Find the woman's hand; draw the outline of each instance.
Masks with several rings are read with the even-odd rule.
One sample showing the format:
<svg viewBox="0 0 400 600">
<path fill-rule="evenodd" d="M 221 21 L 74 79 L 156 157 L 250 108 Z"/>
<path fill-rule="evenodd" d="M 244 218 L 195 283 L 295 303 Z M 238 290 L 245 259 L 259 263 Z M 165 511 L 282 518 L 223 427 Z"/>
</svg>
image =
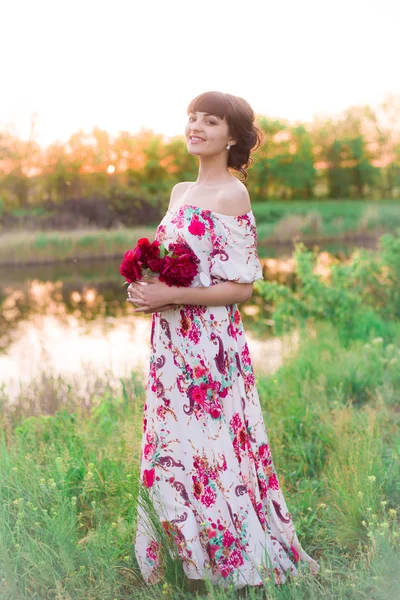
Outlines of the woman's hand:
<svg viewBox="0 0 400 600">
<path fill-rule="evenodd" d="M 139 306 L 132 311 L 135 312 L 143 312 L 147 314 L 154 312 L 161 312 L 170 308 L 177 306 L 172 300 L 175 294 L 175 290 L 163 282 L 161 282 L 157 276 L 153 276 L 146 279 L 145 283 L 141 282 L 134 282 L 128 285 L 128 290 L 129 298 L 126 300 L 131 303 Z"/>
</svg>

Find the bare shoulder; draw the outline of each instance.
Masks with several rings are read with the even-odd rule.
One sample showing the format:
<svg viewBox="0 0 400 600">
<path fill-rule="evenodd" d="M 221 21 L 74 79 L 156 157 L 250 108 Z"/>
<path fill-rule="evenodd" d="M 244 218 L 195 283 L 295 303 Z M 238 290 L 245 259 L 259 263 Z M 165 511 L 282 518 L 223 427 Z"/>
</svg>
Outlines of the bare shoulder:
<svg viewBox="0 0 400 600">
<path fill-rule="evenodd" d="M 242 215 L 251 211 L 251 203 L 249 194 L 247 188 L 242 182 L 235 178 L 237 180 L 220 190 L 218 197 L 218 212 L 228 215 L 236 216 L 237 215 Z"/>
<path fill-rule="evenodd" d="M 191 182 L 180 182 L 176 184 L 175 184 L 171 191 L 170 198 L 169 207 L 167 208 L 171 209 L 174 205 L 178 203 L 179 205 L 179 199 L 189 188 L 191 184 Z"/>
</svg>

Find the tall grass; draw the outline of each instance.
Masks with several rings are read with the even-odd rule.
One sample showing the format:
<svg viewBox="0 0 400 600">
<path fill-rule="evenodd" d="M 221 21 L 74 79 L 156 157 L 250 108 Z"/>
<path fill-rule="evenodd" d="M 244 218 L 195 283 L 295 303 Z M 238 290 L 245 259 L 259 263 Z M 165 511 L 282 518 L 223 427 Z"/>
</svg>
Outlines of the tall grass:
<svg viewBox="0 0 400 600">
<path fill-rule="evenodd" d="M 387 345 L 382 339 L 350 340 L 345 346 L 334 325 L 323 323 L 302 330 L 299 348 L 273 376 L 256 379 L 272 451 L 282 487 L 302 545 L 321 565 L 320 573 L 314 579 L 305 572 L 301 578 L 276 587 L 266 580 L 264 593 L 271 599 L 332 600 L 352 598 L 386 600 L 395 598 L 400 582 L 397 564 L 399 557 L 398 517 L 400 464 L 398 442 L 400 429 L 398 365 L 400 361 L 400 329 L 394 343 Z M 144 394 L 143 381 L 133 373 L 131 378 L 107 386 L 89 403 L 73 402 L 74 388 L 68 390 L 70 405 L 58 408 L 52 415 L 25 416 L 28 406 L 11 411 L 3 405 L 0 454 L 0 597 L 5 600 L 34 599 L 102 599 L 198 598 L 228 599 L 237 597 L 235 591 L 204 583 L 203 591 L 191 592 L 179 562 L 167 557 L 165 580 L 153 586 L 144 585 L 135 559 L 133 545 L 137 509 L 139 452 Z M 249 590 L 249 598 L 261 598 L 261 590 Z"/>
</svg>

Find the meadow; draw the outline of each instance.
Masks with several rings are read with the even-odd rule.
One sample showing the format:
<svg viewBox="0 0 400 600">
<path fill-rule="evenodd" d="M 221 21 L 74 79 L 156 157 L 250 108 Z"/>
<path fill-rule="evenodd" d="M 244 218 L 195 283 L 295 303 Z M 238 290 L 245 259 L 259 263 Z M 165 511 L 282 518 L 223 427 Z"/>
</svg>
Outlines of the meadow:
<svg viewBox="0 0 400 600">
<path fill-rule="evenodd" d="M 299 243 L 295 249 L 297 285 L 295 290 L 276 282 L 257 281 L 252 301 L 259 312 L 260 336 L 270 327 L 274 333 L 297 329 L 301 338 L 298 348 L 272 376 L 255 375 L 275 467 L 300 540 L 306 551 L 322 565 L 319 574 L 312 578 L 308 572 L 280 587 L 267 579 L 264 590 L 248 590 L 248 598 L 286 600 L 394 599 L 400 586 L 399 492 L 400 464 L 400 229 L 396 235 L 382 235 L 378 253 L 358 250 L 349 263 L 331 265 L 329 277 L 314 273 L 315 255 Z M 96 392 L 85 398 L 70 382 L 44 373 L 33 389 L 21 389 L 19 401 L 11 411 L 3 394 L 1 398 L 0 479 L 0 599 L 5 600 L 88 599 L 94 600 L 170 598 L 235 599 L 238 592 L 206 583 L 199 591 L 191 591 L 178 559 L 165 553 L 165 578 L 155 586 L 147 587 L 140 576 L 133 548 L 139 482 L 138 475 L 145 383 L 136 373 L 116 382 L 100 374 Z M 51 414 L 40 414 L 35 404 L 39 395 L 55 398 Z"/>
<path fill-rule="evenodd" d="M 263 247 L 269 245 L 290 244 L 292 240 L 314 242 L 376 239 L 385 232 L 392 233 L 400 226 L 400 203 L 396 201 L 386 201 L 374 202 L 360 201 L 320 200 L 322 201 L 253 202 L 252 207 L 257 222 L 260 256 L 263 256 Z M 0 264 L 9 265 L 34 264 L 91 259 L 102 259 L 122 256 L 127 249 L 132 247 L 140 237 L 153 237 L 159 221 L 150 226 L 120 227 L 112 229 L 80 227 L 72 230 L 28 230 L 24 228 L 1 232 L 0 238 Z"/>
</svg>

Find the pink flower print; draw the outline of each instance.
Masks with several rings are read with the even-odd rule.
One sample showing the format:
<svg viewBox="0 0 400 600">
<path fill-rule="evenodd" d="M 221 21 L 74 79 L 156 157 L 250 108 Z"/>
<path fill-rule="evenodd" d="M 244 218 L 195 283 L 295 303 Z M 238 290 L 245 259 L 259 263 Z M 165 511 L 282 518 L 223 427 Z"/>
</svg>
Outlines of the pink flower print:
<svg viewBox="0 0 400 600">
<path fill-rule="evenodd" d="M 262 502 L 260 502 L 256 504 L 256 509 L 259 520 L 261 524 L 264 524 L 266 520 L 263 508 Z"/>
<path fill-rule="evenodd" d="M 200 378 L 207 373 L 207 369 L 201 365 L 198 365 L 194 367 L 194 374 L 195 378 Z"/>
<path fill-rule="evenodd" d="M 239 413 L 235 413 L 232 417 L 230 423 L 234 433 L 236 434 L 240 426 L 241 427 L 242 426 L 242 422 Z"/>
<path fill-rule="evenodd" d="M 207 398 L 206 391 L 203 386 L 196 386 L 196 385 L 192 387 L 191 392 L 191 398 L 198 404 L 202 407 L 205 408 Z"/>
<path fill-rule="evenodd" d="M 229 565 L 221 565 L 220 568 L 221 575 L 225 578 L 229 576 L 230 572 L 232 571 L 232 567 Z"/>
<path fill-rule="evenodd" d="M 258 482 L 260 493 L 261 498 L 265 498 L 267 495 L 267 490 L 268 490 L 266 481 L 263 479 L 258 478 Z"/>
<path fill-rule="evenodd" d="M 180 321 L 180 333 L 185 337 L 189 334 L 191 329 L 192 323 L 189 317 L 183 308 L 180 311 L 181 318 Z"/>
<path fill-rule="evenodd" d="M 245 449 L 246 448 L 247 438 L 247 433 L 244 427 L 240 427 L 237 431 L 236 433 L 238 442 L 241 449 Z"/>
<path fill-rule="evenodd" d="M 266 458 L 270 458 L 271 455 L 268 442 L 264 444 L 262 444 L 259 448 L 259 455 L 261 459 Z"/>
<path fill-rule="evenodd" d="M 228 335 L 234 339 L 235 340 L 237 339 L 238 329 L 233 326 L 232 323 L 229 323 L 227 330 Z"/>
<path fill-rule="evenodd" d="M 201 237 L 204 235 L 205 231 L 205 226 L 203 222 L 199 221 L 199 220 L 197 215 L 193 215 L 191 222 L 188 228 L 188 230 L 191 234 L 196 236 Z"/>
<path fill-rule="evenodd" d="M 229 561 L 231 565 L 235 568 L 239 567 L 239 566 L 244 564 L 243 558 L 241 553 L 239 549 L 236 548 L 231 554 Z"/>
<path fill-rule="evenodd" d="M 163 419 L 165 417 L 166 411 L 165 407 L 161 405 L 159 405 L 156 412 L 159 417 Z"/>
<path fill-rule="evenodd" d="M 255 373 L 251 372 L 247 375 L 246 376 L 246 384 L 251 387 L 252 386 L 255 384 L 255 379 L 254 374 Z"/>
<path fill-rule="evenodd" d="M 201 336 L 200 328 L 193 324 L 189 332 L 188 338 L 195 344 L 198 344 L 200 340 Z"/>
<path fill-rule="evenodd" d="M 210 411 L 210 415 L 215 419 L 219 418 L 221 414 L 221 407 L 220 407 L 216 405 L 212 407 Z"/>
<path fill-rule="evenodd" d="M 154 483 L 155 473 L 155 469 L 153 468 L 149 470 L 145 469 L 143 473 L 143 482 L 146 487 L 152 487 Z"/>
<path fill-rule="evenodd" d="M 268 486 L 269 488 L 277 490 L 279 489 L 279 486 L 277 478 L 275 473 L 274 473 L 269 477 Z"/>
<path fill-rule="evenodd" d="M 297 563 L 299 562 L 300 558 L 299 552 L 298 552 L 296 548 L 292 545 L 290 548 L 290 550 L 292 553 L 294 562 Z"/>
<path fill-rule="evenodd" d="M 235 539 L 231 532 L 229 530 L 225 530 L 224 535 L 223 533 L 222 543 L 224 547 L 229 547 L 233 544 L 235 543 Z"/>
<path fill-rule="evenodd" d="M 234 322 L 237 326 L 240 322 L 241 318 L 239 310 L 237 309 L 234 314 Z"/>
<path fill-rule="evenodd" d="M 227 396 L 228 392 L 228 387 L 225 387 L 224 389 L 219 392 L 219 397 L 221 398 L 225 398 Z"/>
<path fill-rule="evenodd" d="M 216 544 L 211 544 L 211 542 L 208 546 L 208 550 L 210 555 L 211 560 L 212 558 L 213 560 L 216 554 L 219 549 L 219 546 Z M 212 536 L 210 537 L 215 537 L 216 536 L 216 532 L 209 532 L 209 538 L 211 533 L 215 534 Z"/>
<path fill-rule="evenodd" d="M 216 495 L 213 489 L 209 487 L 206 487 L 204 492 L 200 499 L 202 503 L 204 506 L 209 507 L 213 504 L 214 504 L 216 499 Z"/>
<path fill-rule="evenodd" d="M 193 488 L 194 496 L 198 499 L 200 499 L 202 495 L 204 489 L 204 485 L 203 484 L 199 478 L 195 476 L 192 476 L 193 484 Z"/>
<path fill-rule="evenodd" d="M 198 455 L 194 455 L 193 458 L 193 466 L 196 470 L 200 471 L 199 470 L 203 469 L 203 462 L 202 458 Z"/>
<path fill-rule="evenodd" d="M 220 471 L 225 471 L 227 470 L 227 466 L 226 459 L 225 455 L 223 455 L 222 460 L 222 464 L 217 466 Z"/>
<path fill-rule="evenodd" d="M 158 556 L 159 544 L 159 543 L 153 540 L 147 548 L 146 551 L 146 555 L 149 560 L 153 561 L 157 561 Z"/>
<path fill-rule="evenodd" d="M 146 444 L 144 447 L 144 456 L 145 460 L 150 460 L 154 453 L 156 449 L 156 446 L 153 444 Z"/>
<path fill-rule="evenodd" d="M 241 353 L 242 361 L 244 365 L 250 365 L 251 363 L 250 355 L 248 345 L 246 341 L 243 348 L 243 349 Z"/>
<path fill-rule="evenodd" d="M 200 479 L 203 484 L 204 485 L 206 486 L 208 484 L 209 480 L 209 478 L 206 473 L 201 473 L 200 475 Z"/>
</svg>

